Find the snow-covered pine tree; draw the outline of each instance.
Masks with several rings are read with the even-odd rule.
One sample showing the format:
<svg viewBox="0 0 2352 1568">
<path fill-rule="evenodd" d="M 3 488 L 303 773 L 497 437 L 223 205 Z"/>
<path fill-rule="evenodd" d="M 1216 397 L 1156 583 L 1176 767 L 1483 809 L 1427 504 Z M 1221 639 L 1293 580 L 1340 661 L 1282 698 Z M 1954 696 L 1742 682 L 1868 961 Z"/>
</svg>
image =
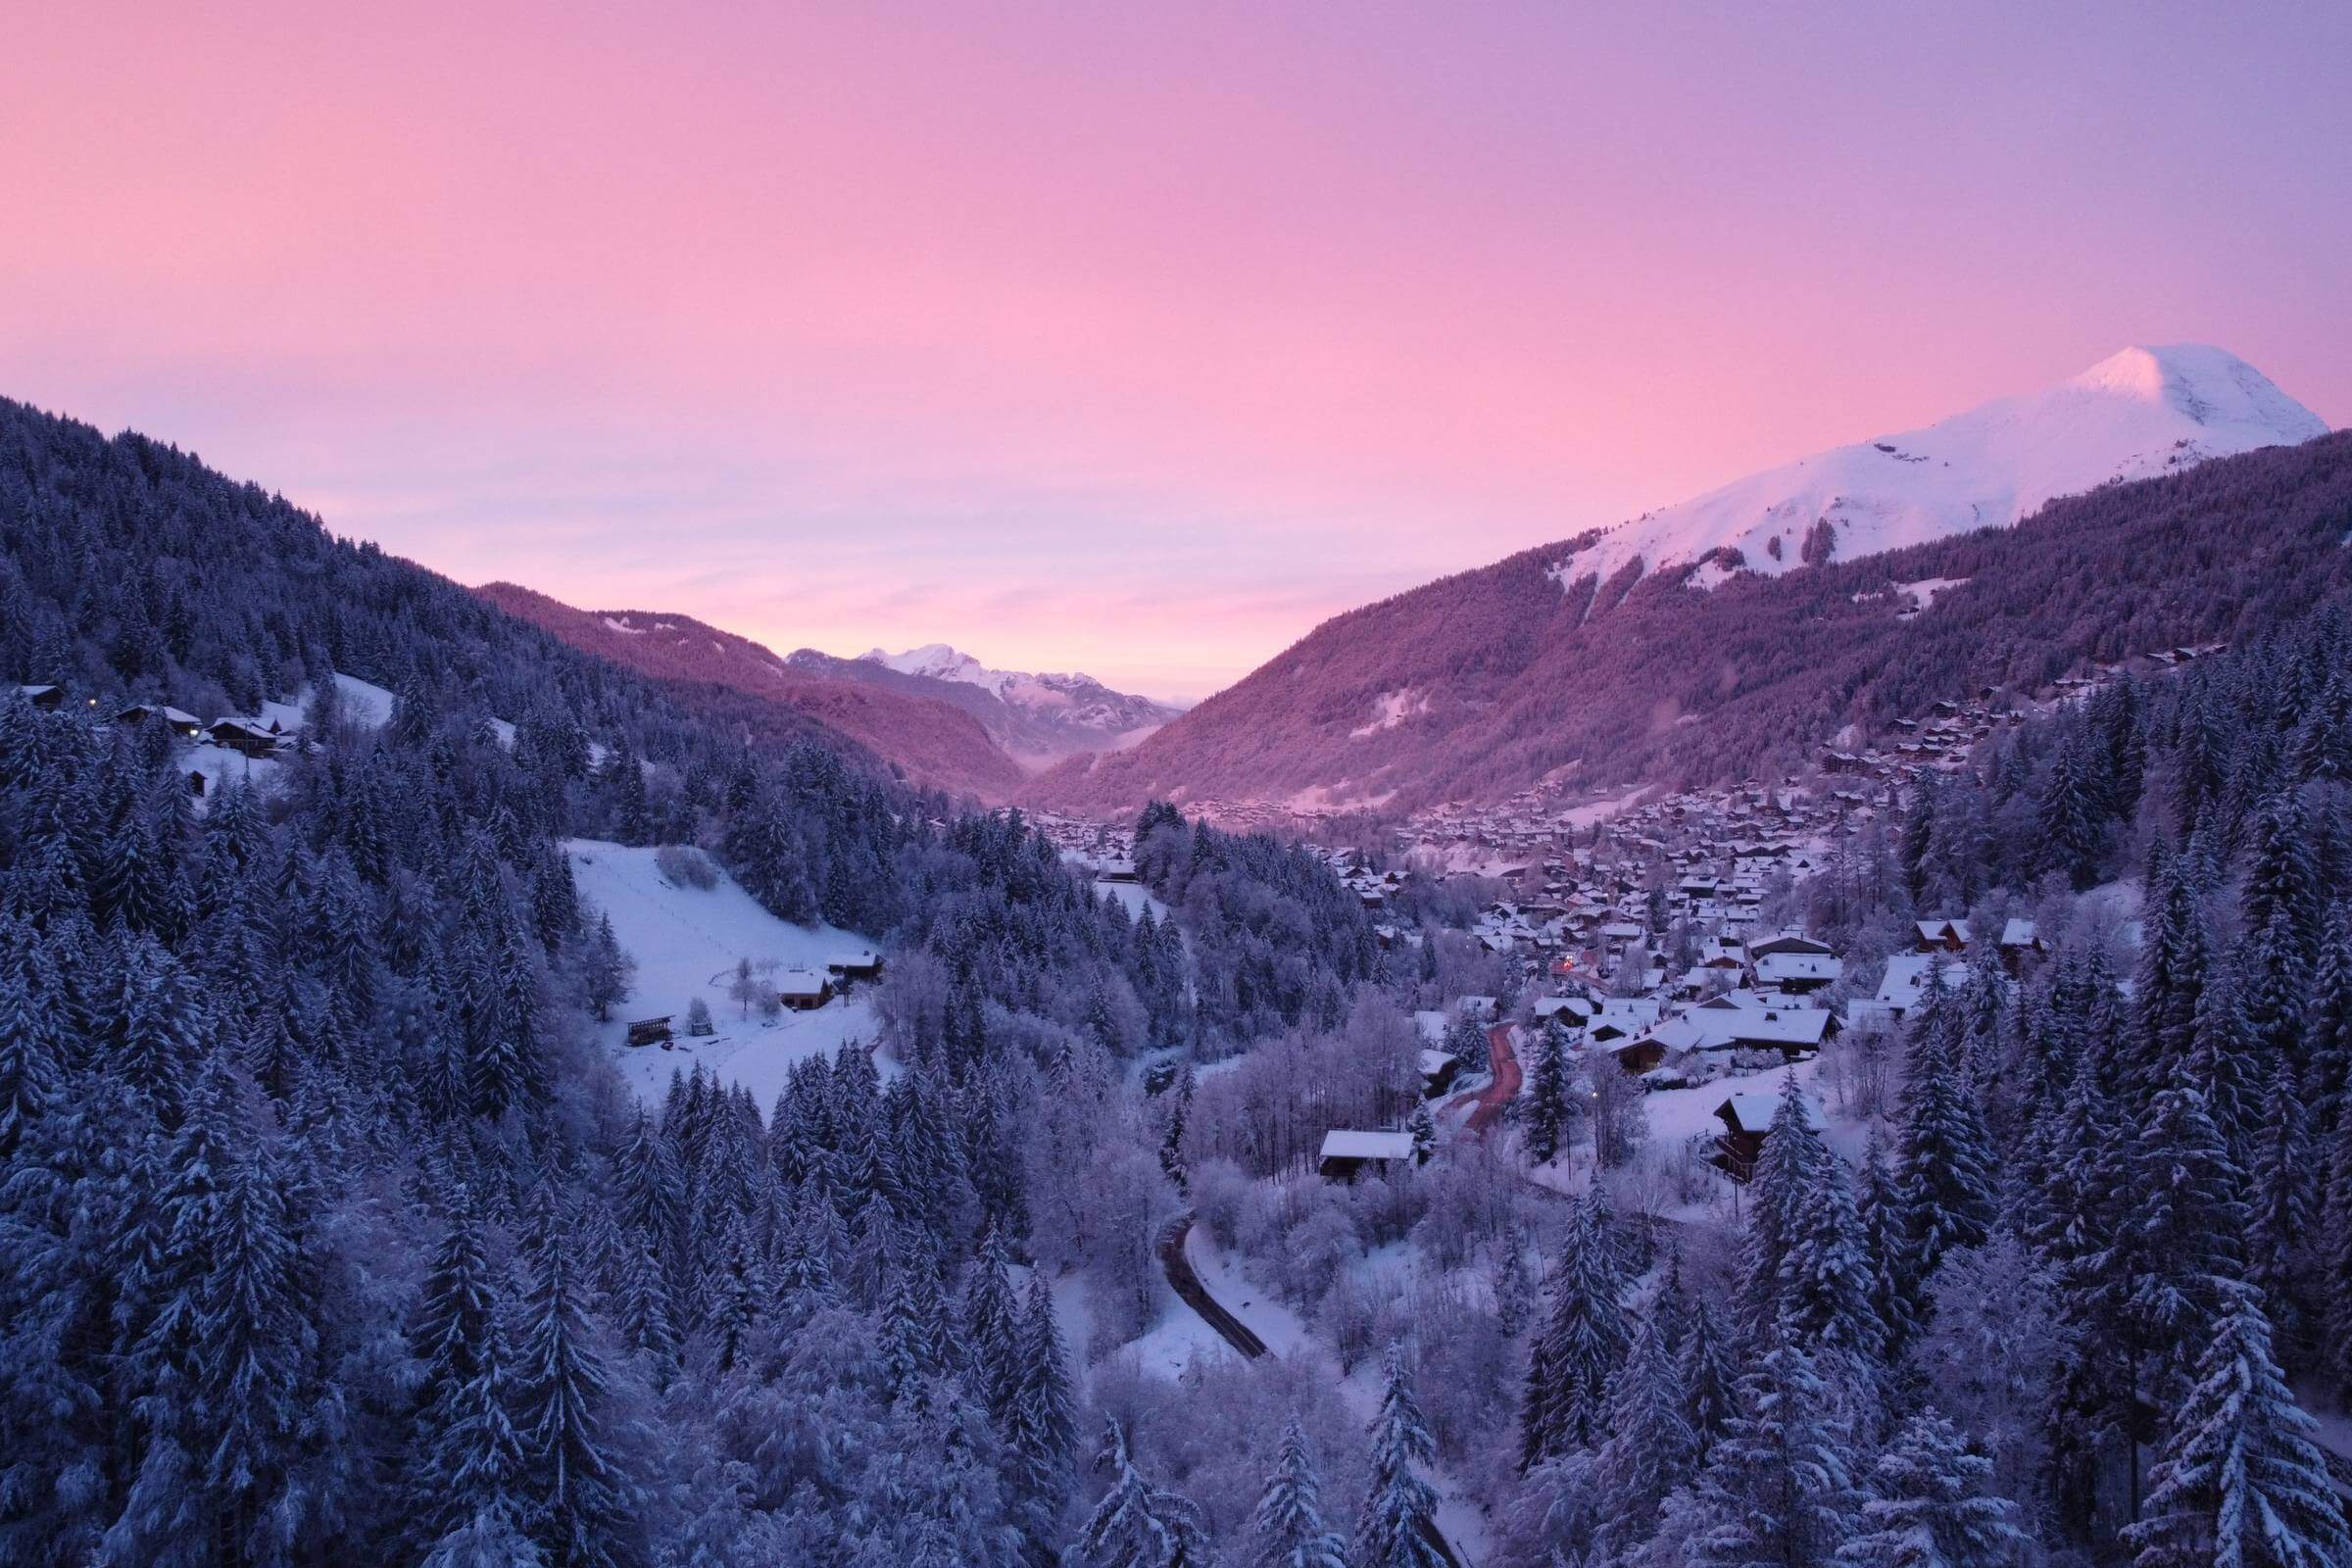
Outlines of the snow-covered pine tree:
<svg viewBox="0 0 2352 1568">
<path fill-rule="evenodd" d="M 2248 1280 L 2262 1291 L 2267 1313 L 2290 1340 L 2307 1315 L 2299 1288 L 2299 1267 L 2312 1235 L 2311 1158 L 2302 1097 L 2289 1059 L 2276 1057 L 2252 1138 L 2246 1256 Z"/>
<path fill-rule="evenodd" d="M 530 1286 L 520 1313 L 517 1426 L 523 1445 L 525 1469 L 522 1484 L 531 1532 L 554 1568 L 629 1568 L 637 1562 L 635 1488 L 608 1456 L 606 1433 L 608 1379 L 594 1348 L 568 1254 L 569 1242 L 559 1227 L 539 1240 Z"/>
<path fill-rule="evenodd" d="M 1305 1435 L 1295 1414 L 1287 1425 L 1252 1519 L 1254 1568 L 1348 1568 L 1344 1538 L 1326 1526 L 1321 1509 L 1321 1485 L 1308 1452 Z"/>
<path fill-rule="evenodd" d="M 610 1018 L 612 1007 L 627 1000 L 632 991 L 630 982 L 633 962 L 617 942 L 609 913 L 600 914 L 584 958 L 585 995 L 599 1021 Z"/>
<path fill-rule="evenodd" d="M 1420 1471 L 1434 1459 L 1435 1444 L 1412 1391 L 1403 1347 L 1391 1346 L 1384 1364 L 1384 1389 L 1381 1404 L 1369 1426 L 1371 1475 L 1349 1556 L 1350 1568 L 1444 1568 L 1446 1559 L 1433 1539 L 1437 1494 Z"/>
<path fill-rule="evenodd" d="M 1612 1387 L 1606 1416 L 1607 1436 L 1596 1451 L 1592 1476 L 1593 1489 L 1607 1501 L 1595 1544 L 1606 1557 L 1618 1558 L 1648 1537 L 1666 1495 L 1689 1481 L 1697 1466 L 1697 1443 L 1689 1421 L 1689 1396 L 1674 1349 L 1655 1313 L 1642 1321 Z"/>
<path fill-rule="evenodd" d="M 1111 1473 L 1110 1485 L 1079 1532 L 1070 1551 L 1087 1568 L 1213 1568 L 1214 1548 L 1199 1507 L 1180 1494 L 1148 1482 L 1134 1462 L 1125 1431 L 1115 1419 L 1108 1422 L 1100 1464 Z"/>
<path fill-rule="evenodd" d="M 1592 1446 L 1600 1438 L 1608 1386 L 1624 1356 L 1631 1335 L 1621 1298 L 1624 1283 L 1603 1199 L 1595 1188 L 1578 1199 L 1550 1283 L 1551 1308 L 1532 1347 L 1522 1409 L 1521 1470 L 1569 1451 Z"/>
<path fill-rule="evenodd" d="M 1544 1164 L 1557 1157 L 1570 1140 L 1578 1109 L 1571 1088 L 1564 1030 L 1555 1018 L 1539 1031 L 1533 1066 L 1528 1080 L 1527 1099 L 1523 1112 L 1527 1152 L 1534 1163 Z"/>
<path fill-rule="evenodd" d="M 1041 1273 L 1032 1277 L 1020 1324 L 1019 1385 L 1008 1447 L 1018 1468 L 1020 1484 L 1030 1496 L 1057 1508 L 1066 1494 L 1075 1437 L 1075 1409 L 1064 1346 L 1054 1314 L 1052 1296 Z"/>
<path fill-rule="evenodd" d="M 2142 1519 L 2125 1529 L 2125 1542 L 2137 1550 L 2136 1568 L 2336 1568 L 2352 1559 L 2352 1537 L 2324 1455 L 2314 1440 L 2316 1423 L 2296 1402 L 2272 1353 L 2270 1323 L 2250 1298 L 2242 1298 L 2221 1319 L 2197 1361 L 2195 1381 L 2169 1424 L 2169 1436 L 2154 1469 Z"/>
<path fill-rule="evenodd" d="M 1840 1568 L 1984 1568 L 2030 1560 L 2034 1543 L 2020 1525 L 2016 1503 L 1986 1491 L 1992 1462 L 1972 1450 L 1962 1433 L 1932 1407 L 1908 1418 L 1871 1470 L 1872 1495 L 1862 1506 L 1857 1535 L 1836 1554 Z"/>
<path fill-rule="evenodd" d="M 1737 1372 L 1725 1331 L 1711 1302 L 1702 1297 L 1691 1303 L 1678 1356 L 1680 1378 L 1686 1390 L 1688 1422 L 1694 1441 L 1694 1457 L 1702 1461 L 1724 1431 L 1735 1407 Z"/>
<path fill-rule="evenodd" d="M 1855 1482 L 1854 1440 L 1813 1359 L 1799 1347 L 1784 1343 L 1771 1348 L 1740 1381 L 1735 1400 L 1737 1410 L 1709 1454 L 1697 1491 L 1696 1563 L 1702 1568 L 1752 1568 L 1760 1563 L 1788 1568 L 1826 1568 L 1851 1536 L 1862 1497 Z"/>
<path fill-rule="evenodd" d="M 1956 1066 L 1941 1019 L 1933 1015 L 1912 1032 L 1909 1066 L 1898 1108 L 1899 1146 L 1895 1181 L 1909 1250 L 1906 1271 L 1911 1289 L 1925 1289 L 1946 1251 L 1983 1245 L 1995 1216 L 1994 1174 L 1982 1113 Z"/>
<path fill-rule="evenodd" d="M 1920 1294 L 1910 1272 L 1912 1257 L 1904 1212 L 1876 1124 L 1872 1126 L 1857 1178 L 1855 1202 L 1861 1246 L 1869 1275 L 1868 1298 L 1884 1333 L 1884 1351 L 1888 1362 L 1898 1359 L 1919 1326 L 1921 1311 Z"/>
</svg>

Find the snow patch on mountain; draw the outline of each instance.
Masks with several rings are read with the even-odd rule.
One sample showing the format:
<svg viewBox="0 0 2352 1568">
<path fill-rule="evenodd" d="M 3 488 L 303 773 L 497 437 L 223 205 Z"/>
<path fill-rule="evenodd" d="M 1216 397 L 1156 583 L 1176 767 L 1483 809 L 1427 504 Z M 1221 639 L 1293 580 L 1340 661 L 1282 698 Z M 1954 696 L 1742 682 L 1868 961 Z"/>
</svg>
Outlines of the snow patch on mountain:
<svg viewBox="0 0 2352 1568">
<path fill-rule="evenodd" d="M 1850 560 L 1992 525 L 2013 525 L 2054 499 L 2116 482 L 2153 477 L 2218 457 L 2309 441 L 2328 427 L 2247 362 L 2206 344 L 2128 348 L 2056 387 L 2034 394 L 1999 399 L 1929 426 L 1816 454 L 1600 532 L 1551 569 L 1564 588 L 1591 574 L 1604 580 L 1637 559 L 1647 571 L 1696 561 L 1719 549 L 1736 550 L 1747 571 L 1774 575 L 1820 559 Z M 1712 588 L 1731 574 L 1710 562 L 1691 576 L 1693 586 Z"/>
<path fill-rule="evenodd" d="M 1385 693 L 1376 700 L 1374 715 L 1371 720 L 1349 732 L 1352 739 L 1365 739 L 1428 711 L 1430 705 L 1428 693 L 1410 688 Z"/>
</svg>

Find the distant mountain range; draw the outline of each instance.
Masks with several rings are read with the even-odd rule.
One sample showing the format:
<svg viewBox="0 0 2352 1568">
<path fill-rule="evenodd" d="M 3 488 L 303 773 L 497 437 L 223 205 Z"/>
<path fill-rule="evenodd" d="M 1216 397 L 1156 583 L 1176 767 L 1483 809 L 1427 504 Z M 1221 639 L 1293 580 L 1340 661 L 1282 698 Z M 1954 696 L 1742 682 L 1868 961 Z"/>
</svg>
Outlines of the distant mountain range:
<svg viewBox="0 0 2352 1568">
<path fill-rule="evenodd" d="M 1177 716 L 1182 709 L 1143 697 L 1116 692 L 1082 673 L 1035 673 L 995 669 L 946 644 L 933 644 L 893 655 L 877 648 L 855 660 L 838 659 L 808 648 L 796 651 L 786 662 L 800 672 L 917 694 L 948 703 L 969 712 L 1009 755 L 1028 765 L 1043 765 L 1081 751 L 1118 750 L 1138 742 Z"/>
<path fill-rule="evenodd" d="M 797 669 L 758 643 L 680 614 L 638 611 L 582 611 L 516 584 L 499 582 L 472 590 L 490 605 L 540 627 L 570 646 L 672 686 L 674 697 L 691 701 L 694 687 L 721 689 L 752 699 L 754 705 L 812 721 L 858 745 L 917 782 L 1001 804 L 1022 787 L 1026 774 L 967 710 L 918 690 L 899 690 Z M 727 719 L 741 711 L 710 713 Z"/>
<path fill-rule="evenodd" d="M 917 781 L 1001 804 L 1018 794 L 1030 771 L 1078 752 L 1131 745 L 1178 714 L 1177 708 L 1111 690 L 1083 674 L 1039 674 L 994 670 L 943 644 L 889 657 L 878 650 L 854 661 L 804 648 L 782 659 L 761 644 L 675 612 L 579 610 L 522 586 L 501 582 L 474 589 L 484 600 L 578 648 L 659 680 L 717 686 L 827 726 Z"/>
<path fill-rule="evenodd" d="M 1515 556 L 1344 614 L 1127 752 L 1062 762 L 1028 792 L 1039 804 L 1110 812 L 1155 798 L 1313 808 L 1495 799 L 1544 779 L 1577 785 L 1743 776 L 1792 761 L 1850 723 L 1883 722 L 1975 685 L 2040 682 L 2078 662 L 2251 632 L 2343 577 L 2352 518 L 2352 436 L 2337 435 L 2242 360 L 2213 347 L 2131 348 L 2043 394 L 2000 400 L 1928 427 L 1815 455 L 1665 510 Z"/>
</svg>

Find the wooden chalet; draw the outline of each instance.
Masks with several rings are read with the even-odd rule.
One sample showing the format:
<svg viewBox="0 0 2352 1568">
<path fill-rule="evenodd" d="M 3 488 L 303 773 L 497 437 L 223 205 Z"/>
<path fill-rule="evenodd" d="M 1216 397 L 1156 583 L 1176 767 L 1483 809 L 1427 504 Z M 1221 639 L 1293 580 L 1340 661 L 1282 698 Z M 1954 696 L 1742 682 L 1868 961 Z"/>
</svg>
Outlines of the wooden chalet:
<svg viewBox="0 0 2352 1568">
<path fill-rule="evenodd" d="M 779 1003 L 787 1008 L 803 1011 L 815 1010 L 825 1005 L 835 994 L 831 978 L 826 974 L 808 969 L 794 969 L 781 972 L 776 979 L 776 992 Z"/>
<path fill-rule="evenodd" d="M 673 1038 L 670 1014 L 629 1022 L 627 1026 L 627 1046 L 642 1047 L 658 1044 L 668 1045 Z"/>
<path fill-rule="evenodd" d="M 62 707 L 65 696 L 64 689 L 58 685 L 46 683 L 20 684 L 17 692 L 38 710 L 55 710 Z"/>
<path fill-rule="evenodd" d="M 1713 1162 L 1736 1182 L 1743 1184 L 1751 1179 L 1779 1106 L 1778 1095 L 1749 1092 L 1731 1095 L 1718 1106 L 1715 1113 L 1726 1129 L 1719 1137 Z M 1823 1125 L 1819 1108 L 1809 1100 L 1803 1102 L 1808 1118 L 1817 1130 Z"/>
<path fill-rule="evenodd" d="M 1335 1129 L 1327 1132 L 1320 1153 L 1319 1172 L 1326 1179 L 1351 1183 L 1367 1167 L 1383 1172 L 1414 1162 L 1413 1136 L 1407 1131 L 1367 1131 Z"/>
</svg>

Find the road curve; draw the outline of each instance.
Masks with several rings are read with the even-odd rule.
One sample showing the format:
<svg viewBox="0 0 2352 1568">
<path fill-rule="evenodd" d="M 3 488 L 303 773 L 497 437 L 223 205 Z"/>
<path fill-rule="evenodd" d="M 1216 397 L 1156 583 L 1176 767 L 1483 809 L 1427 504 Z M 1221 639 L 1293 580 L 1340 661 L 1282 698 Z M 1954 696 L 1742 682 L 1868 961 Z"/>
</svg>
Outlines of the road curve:
<svg viewBox="0 0 2352 1568">
<path fill-rule="evenodd" d="M 1262 1339 L 1209 1295 L 1190 1262 L 1185 1244 L 1196 1217 L 1189 1211 L 1171 1223 L 1161 1236 L 1158 1249 L 1167 1280 L 1174 1292 L 1229 1345 L 1246 1358 L 1254 1359 L 1269 1352 Z"/>
<path fill-rule="evenodd" d="M 1210 1295 L 1190 1262 L 1185 1244 L 1196 1217 L 1189 1211 L 1170 1223 L 1159 1239 L 1158 1251 L 1169 1284 L 1179 1298 L 1208 1324 L 1228 1345 L 1246 1358 L 1254 1359 L 1270 1353 L 1263 1340 Z M 1450 1568 L 1464 1568 L 1462 1561 L 1431 1518 L 1418 1521 L 1424 1538 Z"/>
<path fill-rule="evenodd" d="M 1492 1080 L 1486 1088 L 1458 1096 L 1444 1107 L 1448 1114 L 1470 1107 L 1463 1125 L 1469 1131 L 1483 1138 L 1497 1122 L 1522 1086 L 1523 1071 L 1512 1044 L 1513 1025 L 1499 1024 L 1488 1029 Z"/>
</svg>

